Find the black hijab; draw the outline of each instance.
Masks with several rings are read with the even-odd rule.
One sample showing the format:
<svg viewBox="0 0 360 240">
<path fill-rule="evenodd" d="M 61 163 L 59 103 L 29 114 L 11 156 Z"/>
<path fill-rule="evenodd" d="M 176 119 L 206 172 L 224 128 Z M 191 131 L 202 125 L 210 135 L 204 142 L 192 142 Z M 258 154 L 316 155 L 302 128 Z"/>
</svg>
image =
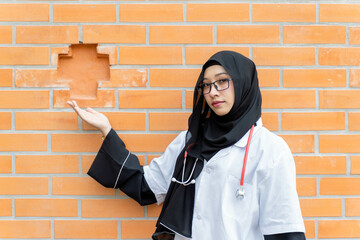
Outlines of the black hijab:
<svg viewBox="0 0 360 240">
<path fill-rule="evenodd" d="M 185 180 L 189 177 L 197 157 L 200 161 L 196 164 L 192 179 L 196 179 L 199 175 L 204 165 L 204 159 L 209 160 L 219 151 L 224 148 L 231 146 L 243 137 L 253 124 L 254 125 L 261 115 L 261 104 L 262 100 L 257 75 L 256 66 L 251 60 L 237 52 L 229 51 L 220 51 L 209 58 L 209 59 L 203 66 L 194 90 L 193 106 L 193 110 L 188 122 L 189 127 L 186 136 L 185 146 L 177 158 L 173 175 L 177 179 L 181 179 L 184 159 L 185 149 L 188 153 L 185 169 Z M 192 224 L 195 190 L 195 184 L 191 184 L 186 186 L 171 181 L 157 224 L 157 228 L 152 239 L 172 239 L 167 237 L 173 236 L 175 232 L 183 236 L 190 238 L 192 234 Z M 206 103 L 204 96 L 199 93 L 197 89 L 203 80 L 206 68 L 212 65 L 221 65 L 231 77 L 233 82 L 235 94 L 235 99 L 234 104 L 229 113 L 223 116 L 216 115 Z"/>
</svg>

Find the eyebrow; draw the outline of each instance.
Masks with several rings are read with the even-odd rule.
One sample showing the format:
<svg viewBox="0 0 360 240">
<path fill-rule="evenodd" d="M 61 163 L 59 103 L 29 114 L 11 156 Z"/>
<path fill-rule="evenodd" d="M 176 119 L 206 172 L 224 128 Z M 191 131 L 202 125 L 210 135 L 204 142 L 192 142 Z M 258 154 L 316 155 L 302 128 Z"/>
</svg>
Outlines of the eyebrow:
<svg viewBox="0 0 360 240">
<path fill-rule="evenodd" d="M 215 77 L 223 74 L 229 75 L 229 74 L 225 72 L 223 72 L 215 74 Z M 207 78 L 203 78 L 203 80 L 207 80 Z"/>
</svg>

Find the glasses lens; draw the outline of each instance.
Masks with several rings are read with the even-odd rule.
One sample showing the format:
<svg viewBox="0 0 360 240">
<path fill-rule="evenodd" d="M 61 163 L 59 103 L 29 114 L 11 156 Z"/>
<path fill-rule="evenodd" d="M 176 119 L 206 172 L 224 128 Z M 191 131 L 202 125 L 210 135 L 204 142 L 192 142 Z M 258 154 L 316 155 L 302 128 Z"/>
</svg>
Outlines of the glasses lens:
<svg viewBox="0 0 360 240">
<path fill-rule="evenodd" d="M 229 79 L 222 79 L 217 81 L 216 80 L 217 89 L 220 91 L 227 89 L 229 86 Z"/>
</svg>

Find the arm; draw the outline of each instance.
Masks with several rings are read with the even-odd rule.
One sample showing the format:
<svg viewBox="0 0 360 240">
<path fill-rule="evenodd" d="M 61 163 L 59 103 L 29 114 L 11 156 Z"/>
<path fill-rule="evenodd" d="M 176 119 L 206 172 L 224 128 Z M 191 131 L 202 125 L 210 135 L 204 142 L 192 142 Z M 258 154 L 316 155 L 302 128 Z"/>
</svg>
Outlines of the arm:
<svg viewBox="0 0 360 240">
<path fill-rule="evenodd" d="M 272 151 L 264 157 L 262 165 L 263 179 L 258 183 L 260 210 L 260 219 L 259 223 L 262 233 L 269 239 L 299 239 L 293 237 L 304 236 L 298 233 L 304 233 L 305 230 L 298 197 L 296 190 L 296 175 L 295 164 L 290 149 L 284 140 L 278 137 L 273 139 L 272 139 L 274 146 L 270 151 Z"/>
<path fill-rule="evenodd" d="M 105 187 L 119 188 L 126 194 L 137 201 L 139 204 L 144 205 L 151 204 L 156 202 L 155 196 L 149 187 L 144 177 L 143 167 L 141 166 L 137 157 L 125 148 L 125 145 L 114 130 L 111 128 L 106 137 L 88 172 L 89 175 Z"/>
</svg>

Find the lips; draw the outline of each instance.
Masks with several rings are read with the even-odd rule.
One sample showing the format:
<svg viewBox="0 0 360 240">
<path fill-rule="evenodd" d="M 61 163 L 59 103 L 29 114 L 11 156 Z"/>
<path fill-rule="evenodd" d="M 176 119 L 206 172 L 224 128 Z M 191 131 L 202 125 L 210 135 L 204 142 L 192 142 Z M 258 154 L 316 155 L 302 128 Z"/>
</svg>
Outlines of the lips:
<svg viewBox="0 0 360 240">
<path fill-rule="evenodd" d="M 212 104 L 213 107 L 217 107 L 221 106 L 222 103 L 224 103 L 224 101 L 214 101 Z"/>
</svg>

